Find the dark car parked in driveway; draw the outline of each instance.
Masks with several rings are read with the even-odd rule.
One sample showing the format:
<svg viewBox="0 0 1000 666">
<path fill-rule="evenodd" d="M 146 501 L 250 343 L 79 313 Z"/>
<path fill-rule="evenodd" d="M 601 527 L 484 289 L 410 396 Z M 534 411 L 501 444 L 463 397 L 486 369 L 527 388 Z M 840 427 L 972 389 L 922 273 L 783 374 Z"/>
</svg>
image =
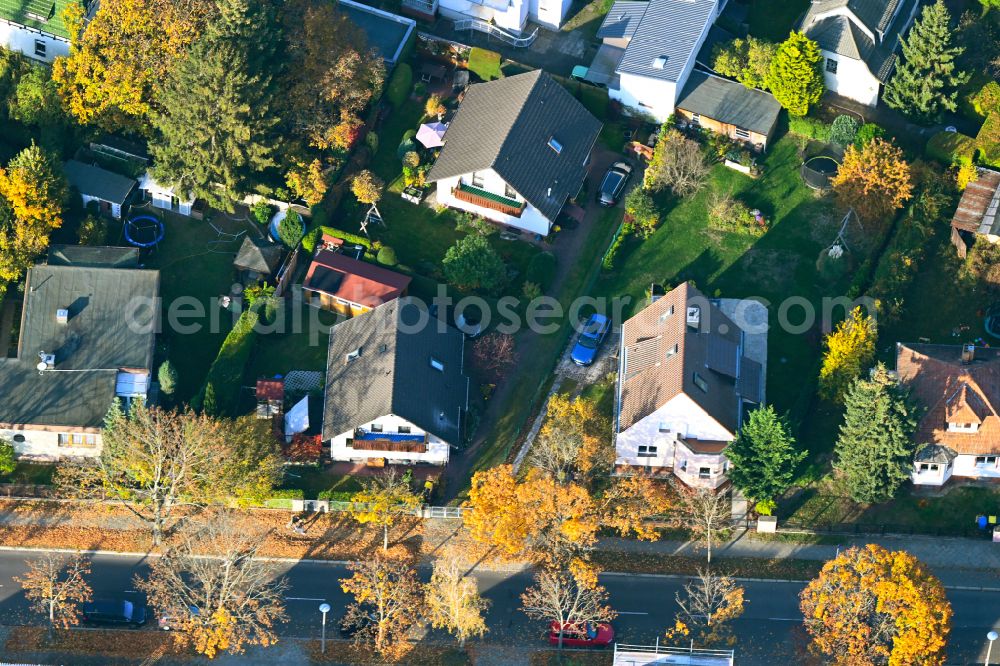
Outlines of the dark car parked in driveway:
<svg viewBox="0 0 1000 666">
<path fill-rule="evenodd" d="M 146 612 L 145 603 L 121 598 L 104 598 L 81 604 L 81 618 L 84 623 L 93 625 L 122 626 L 137 628 L 146 623 Z"/>
<path fill-rule="evenodd" d="M 591 315 L 587 322 L 580 331 L 578 339 L 571 352 L 571 358 L 574 363 L 581 366 L 587 366 L 592 364 L 610 328 L 610 321 L 606 316 L 596 313 Z"/>
<path fill-rule="evenodd" d="M 632 174 L 632 166 L 623 161 L 618 161 L 611 165 L 603 178 L 598 195 L 598 201 L 600 205 L 610 207 L 617 204 Z"/>
</svg>

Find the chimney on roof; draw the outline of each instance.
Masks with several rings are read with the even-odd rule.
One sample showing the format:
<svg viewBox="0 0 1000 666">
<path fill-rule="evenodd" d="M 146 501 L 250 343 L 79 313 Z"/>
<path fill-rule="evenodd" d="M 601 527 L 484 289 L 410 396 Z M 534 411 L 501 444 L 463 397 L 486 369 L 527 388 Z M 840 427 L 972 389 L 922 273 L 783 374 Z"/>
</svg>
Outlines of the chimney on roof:
<svg viewBox="0 0 1000 666">
<path fill-rule="evenodd" d="M 962 349 L 961 362 L 964 365 L 969 365 L 974 361 L 975 357 L 975 345 L 971 343 L 963 345 Z"/>
</svg>

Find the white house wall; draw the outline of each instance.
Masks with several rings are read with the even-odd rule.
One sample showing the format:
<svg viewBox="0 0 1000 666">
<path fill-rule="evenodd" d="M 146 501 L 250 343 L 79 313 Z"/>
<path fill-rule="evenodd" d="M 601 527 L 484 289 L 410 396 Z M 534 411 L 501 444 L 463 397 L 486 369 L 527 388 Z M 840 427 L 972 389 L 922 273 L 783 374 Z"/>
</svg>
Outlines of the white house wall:
<svg viewBox="0 0 1000 666">
<path fill-rule="evenodd" d="M 59 431 L 26 428 L 24 429 L 0 429 L 0 438 L 4 439 L 13 443 L 16 454 L 20 457 L 53 460 L 70 457 L 86 457 L 91 458 L 99 456 L 101 452 L 101 434 L 96 434 L 96 447 L 59 447 Z M 24 442 L 17 442 L 14 438 L 19 435 L 24 438 Z"/>
<path fill-rule="evenodd" d="M 944 464 L 938 462 L 938 470 L 919 471 L 919 463 L 915 463 L 914 469 L 911 473 L 911 477 L 914 484 L 940 486 L 952 476 L 985 479 L 995 479 L 1000 478 L 1000 467 L 997 463 L 976 465 L 977 456 L 961 454 L 954 459 L 950 469 L 946 469 Z"/>
<path fill-rule="evenodd" d="M 529 0 L 514 0 L 507 2 L 488 3 L 483 1 L 477 2 L 466 0 L 440 0 L 439 9 L 442 16 L 451 20 L 460 20 L 468 18 L 474 18 L 493 23 L 498 27 L 513 33 L 519 33 L 523 30 L 529 14 Z M 559 0 L 545 0 L 553 3 Z"/>
<path fill-rule="evenodd" d="M 658 122 L 664 122 L 674 111 L 677 95 L 677 85 L 673 82 L 661 80 L 630 74 L 619 74 L 619 88 L 609 88 L 609 97 L 620 102 L 624 106 L 641 114 L 652 116 Z"/>
<path fill-rule="evenodd" d="M 385 458 L 391 463 L 403 464 L 426 463 L 444 466 L 449 460 L 450 447 L 448 443 L 421 429 L 407 420 L 395 415 L 387 415 L 373 421 L 356 426 L 367 431 L 374 424 L 381 425 L 385 434 L 397 433 L 400 426 L 409 427 L 411 434 L 425 434 L 427 438 L 427 452 L 403 452 L 368 450 L 358 450 L 347 446 L 347 440 L 354 437 L 354 428 L 331 439 L 331 458 L 335 461 L 345 461 L 362 462 L 369 459 Z"/>
<path fill-rule="evenodd" d="M 686 394 L 679 394 L 658 409 L 616 436 L 616 464 L 658 467 L 675 467 L 675 460 L 681 444 L 674 445 L 675 437 L 715 441 L 730 441 L 735 437 Z M 657 445 L 657 455 L 653 457 L 638 457 L 639 445 Z M 661 431 L 661 424 L 671 432 Z M 667 362 L 683 360 L 675 357 Z"/>
<path fill-rule="evenodd" d="M 825 84 L 828 90 L 842 96 L 871 107 L 875 107 L 878 101 L 880 88 L 880 82 L 870 71 L 866 63 L 861 60 L 857 60 L 823 50 L 821 52 L 825 59 L 837 60 L 837 74 L 827 71 L 826 60 L 822 64 L 824 75 Z"/>
<path fill-rule="evenodd" d="M 514 216 L 489 208 L 481 207 L 453 196 L 452 191 L 461 181 L 472 187 L 472 173 L 441 180 L 437 182 L 437 199 L 439 203 L 449 207 L 467 211 L 496 222 L 516 227 L 532 233 L 548 235 L 551 225 L 550 221 L 535 207 L 527 203 L 520 216 Z M 506 197 L 506 182 L 493 169 L 477 172 L 483 176 L 483 184 L 475 187 Z M 525 202 L 524 198 L 517 194 L 515 200 Z"/>
<path fill-rule="evenodd" d="M 39 61 L 51 63 L 57 56 L 69 56 L 69 41 L 22 25 L 0 20 L 0 45 L 9 50 L 20 52 L 26 56 Z M 45 43 L 45 57 L 40 57 L 35 54 L 36 39 Z"/>
<path fill-rule="evenodd" d="M 530 0 L 529 17 L 531 20 L 547 28 L 554 30 L 558 30 L 571 6 L 573 0 Z"/>
</svg>

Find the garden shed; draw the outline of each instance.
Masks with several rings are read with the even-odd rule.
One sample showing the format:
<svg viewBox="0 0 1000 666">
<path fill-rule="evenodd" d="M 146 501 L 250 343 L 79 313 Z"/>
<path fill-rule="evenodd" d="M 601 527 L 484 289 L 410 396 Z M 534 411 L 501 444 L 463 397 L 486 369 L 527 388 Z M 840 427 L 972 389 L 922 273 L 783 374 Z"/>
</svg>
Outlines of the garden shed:
<svg viewBox="0 0 1000 666">
<path fill-rule="evenodd" d="M 280 265 L 283 252 L 282 247 L 267 240 L 268 239 L 246 236 L 234 260 L 233 265 L 246 278 L 243 282 L 248 283 L 273 275 Z"/>
<path fill-rule="evenodd" d="M 85 205 L 92 201 L 96 201 L 102 213 L 110 215 L 116 219 L 122 219 L 122 208 L 137 185 L 135 180 L 90 164 L 74 160 L 69 160 L 64 165 L 64 170 L 69 184 L 78 190 Z"/>
</svg>

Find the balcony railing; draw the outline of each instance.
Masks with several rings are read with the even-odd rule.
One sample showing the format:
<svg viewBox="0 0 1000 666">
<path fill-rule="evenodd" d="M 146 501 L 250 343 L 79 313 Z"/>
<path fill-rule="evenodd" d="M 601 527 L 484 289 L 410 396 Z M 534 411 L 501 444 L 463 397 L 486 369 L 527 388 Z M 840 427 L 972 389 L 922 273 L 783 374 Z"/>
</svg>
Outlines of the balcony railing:
<svg viewBox="0 0 1000 666">
<path fill-rule="evenodd" d="M 427 449 L 427 434 L 389 433 L 377 432 L 361 429 L 356 429 L 353 439 L 347 441 L 347 446 L 356 450 L 397 452 L 404 453 L 425 453 Z"/>
<path fill-rule="evenodd" d="M 498 211 L 511 216 L 520 217 L 527 203 L 507 198 L 485 190 L 462 183 L 457 186 L 452 191 L 454 198 L 482 207 Z"/>
<path fill-rule="evenodd" d="M 402 8 L 411 10 L 420 14 L 432 17 L 435 15 L 438 8 L 438 0 L 402 0 Z"/>
</svg>

